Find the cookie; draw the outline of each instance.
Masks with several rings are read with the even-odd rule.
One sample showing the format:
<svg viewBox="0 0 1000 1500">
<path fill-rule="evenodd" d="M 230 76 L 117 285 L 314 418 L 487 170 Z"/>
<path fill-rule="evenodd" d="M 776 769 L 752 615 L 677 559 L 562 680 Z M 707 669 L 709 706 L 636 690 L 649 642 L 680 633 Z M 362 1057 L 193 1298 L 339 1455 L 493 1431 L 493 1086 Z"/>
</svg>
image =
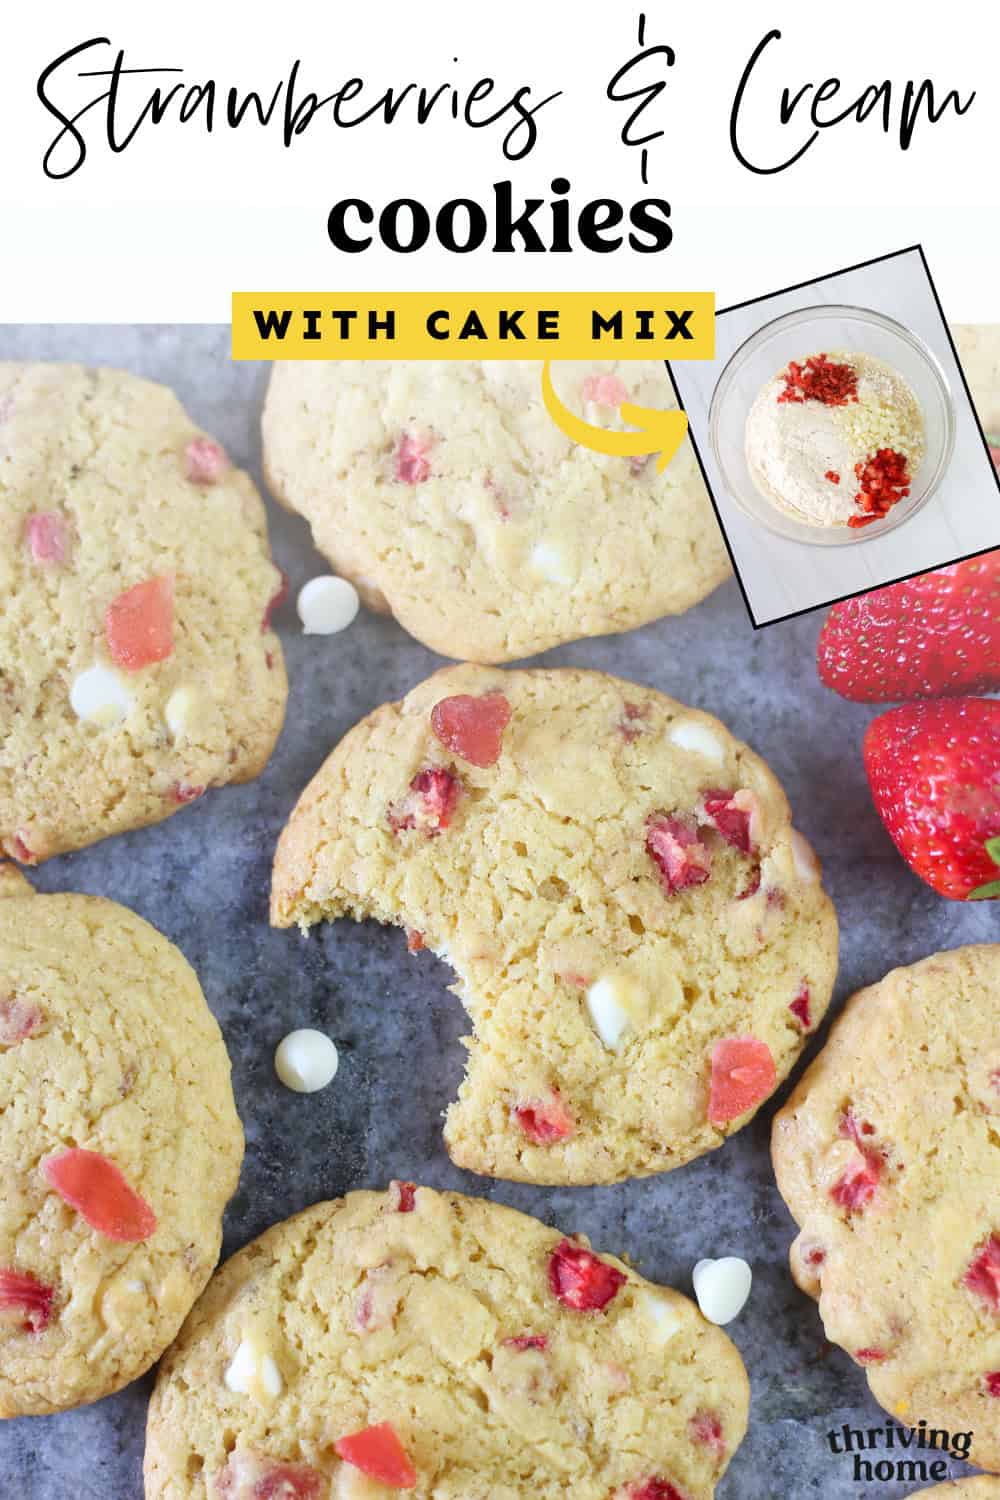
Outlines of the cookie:
<svg viewBox="0 0 1000 1500">
<path fill-rule="evenodd" d="M 974 1477 L 937 1485 L 914 1494 L 911 1500 L 920 1500 L 921 1496 L 933 1496 L 935 1500 L 1000 1500 L 1000 1480 L 986 1475 Z"/>
<path fill-rule="evenodd" d="M 747 1428 L 748 1380 L 736 1348 L 683 1295 L 647 1282 L 622 1262 L 502 1205 L 398 1182 L 387 1193 L 355 1192 L 336 1202 L 322 1203 L 272 1228 L 219 1270 L 162 1364 L 147 1418 L 146 1500 L 248 1500 L 271 1495 L 296 1500 L 372 1500 L 405 1488 L 420 1500 L 563 1500 L 708 1500 Z"/>
<path fill-rule="evenodd" d="M 955 325 L 952 329 L 958 352 L 982 426 L 989 435 L 1000 439 L 1000 324 Z"/>
<path fill-rule="evenodd" d="M 445 1140 L 455 1163 L 480 1173 L 541 1183 L 605 1183 L 670 1169 L 718 1145 L 750 1116 L 788 1073 L 828 1005 L 836 967 L 837 923 L 809 845 L 792 829 L 785 795 L 765 764 L 716 720 L 647 689 L 597 673 L 573 670 L 510 671 L 465 665 L 439 671 L 400 702 L 380 707 L 347 735 L 303 793 L 275 852 L 271 912 L 274 925 L 302 927 L 343 915 L 404 925 L 412 948 L 429 947 L 451 964 L 474 1029 L 467 1076 L 447 1117 Z"/>
<path fill-rule="evenodd" d="M 283 720 L 287 684 L 279 644 L 267 621 L 282 578 L 269 556 L 264 507 L 248 475 L 232 467 L 222 449 L 196 429 L 171 391 L 126 373 L 57 364 L 0 364 L 0 588 L 5 599 L 0 629 L 0 850 L 28 865 L 117 832 L 160 821 L 211 787 L 252 778 L 265 766 Z"/>
<path fill-rule="evenodd" d="M 193 972 L 177 949 L 145 921 L 112 901 L 79 895 L 37 895 L 8 865 L 0 875 L 0 1169 L 4 1186 L 0 1207 L 0 1417 L 46 1413 L 97 1400 L 142 1375 L 170 1343 L 215 1266 L 220 1248 L 222 1212 L 237 1183 L 244 1141 L 233 1100 L 227 1051 Z"/>
<path fill-rule="evenodd" d="M 274 366 L 263 416 L 264 468 L 274 495 L 309 521 L 317 547 L 373 608 L 391 612 L 411 635 L 445 656 L 497 663 L 537 653 L 561 642 L 628 630 L 664 615 L 681 613 L 708 595 L 730 572 L 726 549 L 688 439 L 662 475 L 654 458 L 609 457 L 577 445 L 558 429 L 542 404 L 540 363 L 279 362 Z M 627 399 L 649 407 L 676 406 L 662 363 L 587 363 L 556 363 L 553 381 L 563 402 L 593 425 L 623 431 L 618 408 Z"/>
<path fill-rule="evenodd" d="M 997 1203 L 997 1133 L 1000 1109 L 1000 946 L 982 945 L 941 953 L 890 974 L 852 997 L 825 1047 L 774 1121 L 773 1156 L 779 1189 L 801 1230 L 790 1251 L 793 1276 L 801 1289 L 817 1299 L 827 1338 L 843 1347 L 864 1370 L 876 1400 L 902 1422 L 973 1433 L 970 1462 L 990 1470 L 1000 1470 L 1000 1210 Z"/>
</svg>

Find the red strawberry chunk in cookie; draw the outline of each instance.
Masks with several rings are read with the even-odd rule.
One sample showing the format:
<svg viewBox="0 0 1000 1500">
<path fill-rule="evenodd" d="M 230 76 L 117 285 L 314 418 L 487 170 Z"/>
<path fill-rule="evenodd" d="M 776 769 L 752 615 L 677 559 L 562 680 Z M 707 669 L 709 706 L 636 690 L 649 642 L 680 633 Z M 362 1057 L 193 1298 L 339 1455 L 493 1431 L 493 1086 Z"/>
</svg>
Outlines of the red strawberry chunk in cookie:
<svg viewBox="0 0 1000 1500">
<path fill-rule="evenodd" d="M 407 928 L 406 933 L 407 951 L 412 954 L 425 950 L 426 945 L 424 934 L 415 929 Z"/>
<path fill-rule="evenodd" d="M 1000 1398 L 1000 1371 L 984 1373 L 983 1379 L 983 1383 L 987 1394 L 995 1398 Z"/>
<path fill-rule="evenodd" d="M 854 1357 L 857 1362 L 866 1365 L 883 1362 L 888 1357 L 886 1352 L 880 1348 L 876 1347 L 868 1347 L 856 1350 Z"/>
<path fill-rule="evenodd" d="M 994 1232 L 977 1252 L 970 1263 L 963 1277 L 963 1285 L 973 1292 L 994 1310 L 1000 1310 L 1000 1237 Z"/>
<path fill-rule="evenodd" d="M 711 853 L 701 841 L 693 825 L 676 816 L 656 814 L 647 821 L 645 847 L 647 852 L 659 869 L 666 892 L 672 895 L 684 889 L 705 883 L 711 877 Z"/>
<path fill-rule="evenodd" d="M 216 483 L 229 466 L 229 460 L 221 445 L 207 438 L 201 437 L 191 440 L 185 451 L 187 477 L 194 483 L 207 486 Z"/>
<path fill-rule="evenodd" d="M 306 1464 L 273 1461 L 255 1452 L 240 1451 L 233 1453 L 225 1467 L 214 1476 L 214 1492 L 223 1500 L 319 1500 L 327 1494 L 327 1481 L 317 1470 Z"/>
<path fill-rule="evenodd" d="M 573 1134 L 575 1126 L 573 1118 L 561 1099 L 557 1091 L 553 1090 L 546 1098 L 527 1100 L 515 1106 L 514 1113 L 520 1127 L 529 1140 L 538 1145 L 549 1145 L 568 1138 Z"/>
<path fill-rule="evenodd" d="M 691 1418 L 688 1427 L 692 1440 L 709 1448 L 721 1459 L 725 1455 L 726 1445 L 721 1420 L 715 1413 L 700 1411 Z"/>
<path fill-rule="evenodd" d="M 504 1346 L 513 1348 L 519 1351 L 534 1350 L 544 1352 L 548 1346 L 548 1338 L 543 1335 L 516 1335 L 503 1340 Z"/>
<path fill-rule="evenodd" d="M 616 408 L 628 399 L 628 391 L 623 382 L 615 375 L 608 373 L 587 376 L 583 383 L 582 391 L 583 401 Z"/>
<path fill-rule="evenodd" d="M 462 694 L 443 699 L 433 706 L 430 724 L 436 737 L 451 753 L 482 769 L 494 765 L 501 753 L 503 735 L 511 716 L 510 704 L 501 692 L 491 692 L 479 697 Z"/>
<path fill-rule="evenodd" d="M 750 794 L 715 789 L 705 792 L 703 801 L 705 816 L 727 842 L 741 853 L 750 854 L 752 847 L 750 830 L 751 812 Z"/>
<path fill-rule="evenodd" d="M 181 805 L 186 804 L 202 796 L 206 790 L 205 786 L 192 785 L 185 782 L 174 782 L 169 789 L 169 794 L 172 800 Z"/>
<path fill-rule="evenodd" d="M 861 1211 L 874 1197 L 881 1175 L 881 1164 L 875 1157 L 859 1156 L 846 1168 L 830 1190 L 830 1198 L 850 1213 Z"/>
<path fill-rule="evenodd" d="M 29 1273 L 17 1271 L 9 1267 L 0 1269 L 0 1322 L 15 1322 L 24 1332 L 41 1333 L 50 1322 L 54 1298 L 54 1289 Z"/>
<path fill-rule="evenodd" d="M 430 838 L 448 827 L 462 792 L 462 783 L 453 773 L 442 768 L 428 768 L 419 772 L 411 782 L 408 792 L 400 802 L 391 806 L 388 811 L 388 821 L 395 832 L 412 829 L 420 829 Z"/>
<path fill-rule="evenodd" d="M 627 1500 L 686 1500 L 685 1496 L 670 1481 L 657 1477 L 651 1477 L 644 1481 L 628 1486 L 623 1493 Z"/>
<path fill-rule="evenodd" d="M 615 1296 L 627 1279 L 617 1268 L 602 1260 L 591 1251 L 564 1239 L 551 1254 L 548 1265 L 548 1281 L 553 1294 L 567 1307 L 581 1311 L 595 1311 L 603 1309 Z"/>
<path fill-rule="evenodd" d="M 393 1180 L 389 1186 L 389 1206 L 392 1211 L 406 1213 L 414 1211 L 415 1207 L 415 1201 L 416 1185 L 411 1181 Z"/>
<path fill-rule="evenodd" d="M 809 985 L 804 982 L 795 998 L 790 1002 L 789 1009 L 800 1023 L 804 1031 L 809 1031 L 811 1024 L 811 1013 L 810 1009 L 811 995 Z"/>
<path fill-rule="evenodd" d="M 767 1044 L 751 1036 L 720 1039 L 713 1048 L 711 1060 L 711 1076 L 708 1118 L 713 1125 L 721 1125 L 733 1120 L 758 1104 L 772 1092 L 776 1085 L 776 1070 L 772 1054 Z"/>
<path fill-rule="evenodd" d="M 262 634 L 272 628 L 272 621 L 274 613 L 285 603 L 290 591 L 290 581 L 288 576 L 283 570 L 279 570 L 279 586 L 268 601 L 263 614 L 261 628 Z"/>
<path fill-rule="evenodd" d="M 12 996 L 0 1001 L 0 1047 L 12 1046 L 38 1033 L 43 1023 L 43 1012 L 39 1006 L 16 996 Z"/>
<path fill-rule="evenodd" d="M 386 1421 L 337 1440 L 333 1446 L 340 1457 L 372 1478 L 392 1488 L 409 1489 L 415 1486 L 417 1477 L 416 1472 L 392 1425 Z"/>
<path fill-rule="evenodd" d="M 87 1150 L 73 1148 L 48 1158 L 42 1165 L 43 1174 L 51 1187 L 72 1207 L 77 1210 L 92 1228 L 107 1238 L 121 1242 L 139 1242 L 150 1238 L 158 1226 L 155 1214 L 146 1202 L 134 1192 L 117 1166 L 101 1154 Z"/>
<path fill-rule="evenodd" d="M 59 565 L 65 562 L 68 553 L 69 535 L 67 526 L 62 516 L 55 512 L 37 512 L 27 518 L 25 525 L 25 536 L 34 561 L 41 564 L 51 563 Z"/>
<path fill-rule="evenodd" d="M 169 578 L 160 576 L 138 584 L 118 596 L 108 605 L 105 616 L 105 630 L 109 650 L 115 664 L 131 672 L 168 658 L 173 653 L 173 585 Z"/>
<path fill-rule="evenodd" d="M 426 439 L 410 434 L 403 434 L 397 448 L 395 462 L 395 477 L 400 483 L 415 484 L 423 483 L 430 477 L 431 467 L 429 456 L 432 444 Z"/>
</svg>

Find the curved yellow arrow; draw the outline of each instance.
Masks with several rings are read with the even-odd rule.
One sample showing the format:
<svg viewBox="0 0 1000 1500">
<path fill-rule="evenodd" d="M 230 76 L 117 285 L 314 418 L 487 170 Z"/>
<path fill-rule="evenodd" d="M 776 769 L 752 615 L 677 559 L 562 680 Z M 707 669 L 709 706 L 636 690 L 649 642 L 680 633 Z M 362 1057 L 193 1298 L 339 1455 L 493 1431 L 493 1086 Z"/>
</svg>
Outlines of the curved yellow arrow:
<svg viewBox="0 0 1000 1500">
<path fill-rule="evenodd" d="M 640 430 L 632 432 L 610 431 L 588 423 L 567 408 L 555 391 L 551 374 L 551 361 L 545 360 L 542 373 L 542 393 L 545 406 L 551 418 L 563 433 L 582 446 L 611 456 L 630 457 L 658 452 L 657 471 L 662 472 L 676 453 L 687 430 L 687 415 L 681 410 L 649 408 L 626 402 L 621 405 L 620 414 L 623 420 Z"/>
</svg>

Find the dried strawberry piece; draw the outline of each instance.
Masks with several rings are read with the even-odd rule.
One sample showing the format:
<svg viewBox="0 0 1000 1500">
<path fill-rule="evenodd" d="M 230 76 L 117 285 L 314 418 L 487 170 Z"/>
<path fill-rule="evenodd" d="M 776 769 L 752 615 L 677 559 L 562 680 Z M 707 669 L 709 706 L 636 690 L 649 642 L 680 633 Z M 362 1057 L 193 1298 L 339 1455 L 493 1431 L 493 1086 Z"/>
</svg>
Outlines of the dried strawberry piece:
<svg viewBox="0 0 1000 1500">
<path fill-rule="evenodd" d="M 214 485 L 229 467 L 229 459 L 221 445 L 206 437 L 197 437 L 189 443 L 185 451 L 187 477 L 194 483 L 205 486 Z"/>
<path fill-rule="evenodd" d="M 722 1424 L 718 1415 L 712 1412 L 699 1411 L 689 1420 L 688 1429 L 692 1440 L 708 1447 L 721 1459 L 726 1454 L 726 1446 Z"/>
<path fill-rule="evenodd" d="M 811 994 L 809 985 L 803 982 L 796 996 L 789 1004 L 789 1009 L 800 1023 L 804 1031 L 808 1031 L 811 1026 Z"/>
<path fill-rule="evenodd" d="M 527 1100 L 515 1106 L 514 1113 L 520 1128 L 533 1143 L 540 1145 L 549 1145 L 568 1138 L 573 1134 L 575 1126 L 573 1118 L 561 1099 L 558 1091 L 553 1090 L 547 1098 Z"/>
<path fill-rule="evenodd" d="M 424 934 L 414 929 L 406 928 L 406 939 L 408 952 L 412 953 L 416 953 L 425 949 L 426 945 Z"/>
<path fill-rule="evenodd" d="M 877 1189 L 881 1174 L 881 1159 L 867 1155 L 858 1157 L 848 1165 L 829 1191 L 834 1202 L 851 1213 L 860 1211 L 871 1201 Z"/>
<path fill-rule="evenodd" d="M 685 1496 L 668 1480 L 658 1477 L 651 1477 L 646 1480 L 627 1487 L 625 1494 L 628 1500 L 686 1500 Z"/>
<path fill-rule="evenodd" d="M 704 793 L 703 803 L 705 816 L 727 842 L 741 853 L 750 854 L 752 847 L 750 830 L 751 814 L 750 809 L 741 803 L 742 794 L 725 790 L 713 789 Z"/>
<path fill-rule="evenodd" d="M 25 535 L 33 560 L 38 563 L 64 564 L 68 554 L 69 542 L 69 530 L 63 517 L 57 512 L 36 512 L 28 517 L 25 523 Z"/>
<path fill-rule="evenodd" d="M 147 1240 L 156 1230 L 157 1220 L 150 1206 L 130 1187 L 121 1171 L 106 1157 L 93 1151 L 72 1148 L 50 1157 L 43 1163 L 42 1171 L 50 1186 L 72 1207 L 78 1211 L 89 1225 L 107 1238 L 121 1242 L 137 1242 Z"/>
<path fill-rule="evenodd" d="M 647 820 L 645 845 L 646 851 L 659 870 L 667 893 L 672 895 L 684 889 L 702 884 L 709 879 L 711 871 L 711 853 L 701 841 L 694 826 L 680 817 L 656 813 Z"/>
<path fill-rule="evenodd" d="M 616 376 L 610 373 L 589 375 L 583 382 L 582 393 L 584 401 L 616 408 L 628 399 L 628 391 L 623 382 Z"/>
<path fill-rule="evenodd" d="M 502 1341 L 505 1347 L 511 1347 L 519 1351 L 532 1350 L 545 1351 L 548 1346 L 548 1338 L 543 1335 L 519 1335 L 506 1338 Z"/>
<path fill-rule="evenodd" d="M 992 1397 L 1000 1397 L 1000 1371 L 984 1373 L 983 1381 L 986 1392 Z"/>
<path fill-rule="evenodd" d="M 799 403 L 813 399 L 829 406 L 846 406 L 849 401 L 858 402 L 857 388 L 858 378 L 856 370 L 850 364 L 831 362 L 824 353 L 806 359 L 805 366 L 792 360 L 783 374 L 784 389 L 777 397 L 777 403 L 790 402 Z"/>
<path fill-rule="evenodd" d="M 395 476 L 398 482 L 410 484 L 424 483 L 430 476 L 431 468 L 429 456 L 431 445 L 429 440 L 410 434 L 403 434 L 400 439 L 395 458 Z"/>
<path fill-rule="evenodd" d="M 181 805 L 186 804 L 202 796 L 205 792 L 205 786 L 192 785 L 185 782 L 174 782 L 169 789 L 169 794 L 173 801 Z"/>
<path fill-rule="evenodd" d="M 0 1001 L 0 1047 L 12 1046 L 36 1034 L 41 1027 L 44 1019 L 42 1009 L 37 1005 L 13 995 Z"/>
<path fill-rule="evenodd" d="M 883 1362 L 888 1357 L 886 1352 L 880 1348 L 876 1347 L 867 1347 L 855 1351 L 854 1357 L 857 1362 L 865 1365 Z"/>
<path fill-rule="evenodd" d="M 0 1321 L 18 1323 L 24 1332 L 41 1333 L 50 1323 L 55 1294 L 54 1288 L 44 1283 L 30 1273 L 17 1271 L 10 1267 L 0 1268 Z"/>
<path fill-rule="evenodd" d="M 758 1104 L 772 1092 L 776 1085 L 776 1070 L 772 1054 L 767 1044 L 751 1036 L 723 1038 L 715 1044 L 711 1057 L 711 1076 L 708 1118 L 713 1125 L 722 1125 L 741 1115 Z"/>
<path fill-rule="evenodd" d="M 602 1310 L 615 1296 L 627 1279 L 625 1275 L 589 1250 L 563 1239 L 551 1254 L 548 1264 L 548 1282 L 553 1293 L 566 1307 L 582 1311 Z"/>
<path fill-rule="evenodd" d="M 432 709 L 431 724 L 434 735 L 449 751 L 477 767 L 484 768 L 495 765 L 501 753 L 503 733 L 511 717 L 510 703 L 501 692 L 490 692 L 479 697 L 463 694 L 452 696 L 439 701 Z"/>
<path fill-rule="evenodd" d="M 993 1232 L 972 1259 L 962 1279 L 963 1285 L 976 1294 L 994 1310 L 1000 1310 L 1000 1236 Z"/>
<path fill-rule="evenodd" d="M 241 1450 L 232 1454 L 225 1467 L 214 1476 L 214 1492 L 223 1500 L 320 1500 L 328 1491 L 327 1480 L 308 1464 L 275 1461 L 255 1452 Z"/>
<path fill-rule="evenodd" d="M 108 605 L 105 615 L 105 631 L 111 657 L 117 665 L 129 671 L 135 671 L 169 657 L 174 650 L 173 629 L 173 583 L 168 577 L 158 576 L 138 584 L 119 595 Z"/>
<path fill-rule="evenodd" d="M 394 1180 L 390 1183 L 388 1193 L 390 1211 L 405 1213 L 415 1211 L 415 1200 L 416 1184 L 410 1181 Z"/>
<path fill-rule="evenodd" d="M 830 483 L 839 484 L 841 475 L 837 472 L 832 470 L 826 470 L 824 476 Z"/>
<path fill-rule="evenodd" d="M 340 1457 L 372 1478 L 392 1488 L 409 1489 L 415 1486 L 417 1477 L 416 1472 L 392 1425 L 386 1421 L 334 1441 L 334 1448 Z"/>
<path fill-rule="evenodd" d="M 272 628 L 272 619 L 274 614 L 284 603 L 288 597 L 290 590 L 290 580 L 285 571 L 279 569 L 279 586 L 267 603 L 262 617 L 261 632 L 264 633 Z"/>
<path fill-rule="evenodd" d="M 462 783 L 453 773 L 442 768 L 428 768 L 416 773 L 407 793 L 400 803 L 392 805 L 388 811 L 388 821 L 395 832 L 418 828 L 431 838 L 448 827 L 462 792 Z"/>
</svg>

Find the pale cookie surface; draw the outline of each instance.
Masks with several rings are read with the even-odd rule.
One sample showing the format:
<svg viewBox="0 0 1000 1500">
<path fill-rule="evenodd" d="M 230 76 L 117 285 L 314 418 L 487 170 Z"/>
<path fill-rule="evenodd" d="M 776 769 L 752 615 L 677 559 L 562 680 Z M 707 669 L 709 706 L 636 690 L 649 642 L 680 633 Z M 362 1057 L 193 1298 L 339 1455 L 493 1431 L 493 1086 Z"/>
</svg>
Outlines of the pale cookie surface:
<svg viewBox="0 0 1000 1500">
<path fill-rule="evenodd" d="M 997 1130 L 1000 1108 L 1000 947 L 983 945 L 934 955 L 856 994 L 774 1124 L 773 1157 L 779 1188 L 801 1230 L 790 1252 L 793 1276 L 802 1289 L 817 1299 L 826 1334 L 865 1368 L 874 1397 L 899 1420 L 972 1433 L 971 1463 L 1000 1470 L 1000 1212 L 997 1201 Z"/>
<path fill-rule="evenodd" d="M 451 963 L 474 1028 L 467 1076 L 446 1120 L 445 1143 L 458 1165 L 495 1176 L 546 1183 L 610 1182 L 669 1169 L 723 1142 L 788 1073 L 828 1004 L 836 967 L 837 925 L 809 845 L 792 829 L 785 795 L 765 764 L 716 720 L 647 689 L 600 674 L 573 670 L 517 671 L 461 666 L 437 672 L 399 703 L 383 706 L 348 733 L 305 791 L 278 845 L 272 886 L 272 921 L 281 927 L 345 915 L 404 925 L 414 947 L 428 946 Z"/>
<path fill-rule="evenodd" d="M 683 1295 L 647 1282 L 618 1261 L 504 1206 L 396 1183 L 386 1194 L 356 1192 L 278 1224 L 228 1262 L 214 1278 L 163 1363 L 149 1410 L 145 1472 L 147 1500 L 239 1500 L 284 1493 L 307 1500 L 374 1500 L 397 1493 L 336 1456 L 341 1438 L 388 1422 L 414 1473 L 416 1500 L 560 1500 L 707 1500 L 746 1431 L 748 1384 L 737 1350 Z M 235 1364 L 269 1371 L 266 1380 L 226 1381 Z"/>
<path fill-rule="evenodd" d="M 920 1497 L 933 1497 L 933 1500 L 1000 1500 L 1000 1479 L 984 1475 L 934 1486 L 914 1494 L 911 1500 L 920 1500 Z"/>
<path fill-rule="evenodd" d="M 983 428 L 995 441 L 1000 439 L 1000 324 L 955 325 L 952 330 L 958 351 Z"/>
<path fill-rule="evenodd" d="M 248 779 L 263 769 L 283 721 L 286 684 L 280 645 L 264 619 L 282 580 L 269 555 L 263 504 L 249 476 L 231 466 L 221 448 L 198 432 L 170 390 L 123 372 L 60 364 L 1 364 L 0 374 L 0 588 L 4 601 L 0 638 L 0 850 L 29 864 L 110 834 L 159 821 L 211 787 Z"/>
<path fill-rule="evenodd" d="M 96 1400 L 138 1377 L 161 1355 L 207 1281 L 219 1256 L 223 1208 L 236 1187 L 243 1150 L 242 1130 L 233 1103 L 227 1050 L 193 972 L 177 949 L 146 922 L 110 900 L 74 895 L 38 895 L 7 865 L 0 873 L 0 1160 L 0 1416 L 45 1413 Z M 47 1175 L 86 1151 L 90 1180 L 82 1208 L 72 1206 Z"/>
<path fill-rule="evenodd" d="M 445 655 L 489 663 L 525 657 L 564 641 L 630 629 L 666 614 L 679 614 L 709 594 L 730 572 L 725 547 L 688 439 L 662 475 L 654 458 L 609 457 L 576 445 L 557 428 L 541 401 L 541 364 L 530 362 L 410 363 L 280 362 L 274 366 L 263 418 L 264 466 L 275 496 L 309 520 L 317 547 L 372 607 L 389 610 L 414 637 Z M 677 405 L 661 363 L 563 363 L 553 366 L 556 391 L 571 410 L 595 425 L 623 431 L 618 408 L 624 399 L 654 408 Z"/>
</svg>

